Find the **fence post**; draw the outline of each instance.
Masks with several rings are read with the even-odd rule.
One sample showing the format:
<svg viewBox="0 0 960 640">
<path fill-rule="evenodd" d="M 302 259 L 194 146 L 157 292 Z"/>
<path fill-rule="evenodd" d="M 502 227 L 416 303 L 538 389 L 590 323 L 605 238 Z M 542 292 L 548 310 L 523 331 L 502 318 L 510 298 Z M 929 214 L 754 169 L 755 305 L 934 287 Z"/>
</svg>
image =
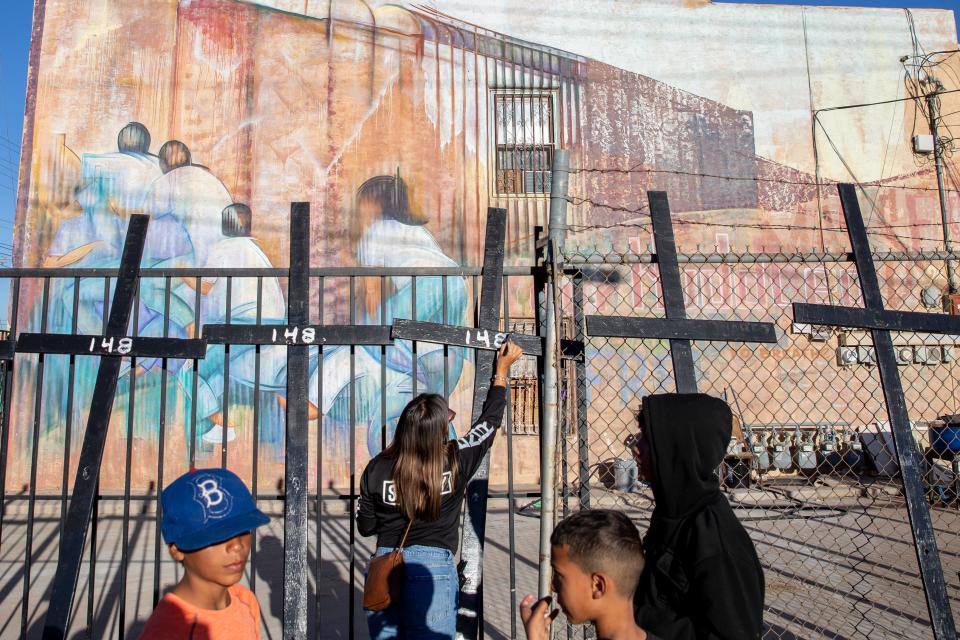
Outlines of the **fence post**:
<svg viewBox="0 0 960 640">
<path fill-rule="evenodd" d="M 588 416 L 586 365 L 587 338 L 585 330 L 583 284 L 583 272 L 579 267 L 573 276 L 573 311 L 575 331 L 575 339 L 580 341 L 584 346 L 583 358 L 577 360 L 575 366 L 575 395 L 577 407 L 578 460 L 579 465 L 578 478 L 578 509 L 590 509 L 589 425 Z"/>
<path fill-rule="evenodd" d="M 546 324 L 543 369 L 543 418 L 541 426 L 540 466 L 541 492 L 538 591 L 540 597 L 548 595 L 550 587 L 550 537 L 554 528 L 555 505 L 555 466 L 557 439 L 559 384 L 559 348 L 557 296 L 557 271 L 558 253 L 563 246 L 566 233 L 566 215 L 569 166 L 569 150 L 557 150 L 554 155 L 551 182 L 551 195 L 549 215 L 546 280 L 544 290 L 544 304 Z"/>
</svg>

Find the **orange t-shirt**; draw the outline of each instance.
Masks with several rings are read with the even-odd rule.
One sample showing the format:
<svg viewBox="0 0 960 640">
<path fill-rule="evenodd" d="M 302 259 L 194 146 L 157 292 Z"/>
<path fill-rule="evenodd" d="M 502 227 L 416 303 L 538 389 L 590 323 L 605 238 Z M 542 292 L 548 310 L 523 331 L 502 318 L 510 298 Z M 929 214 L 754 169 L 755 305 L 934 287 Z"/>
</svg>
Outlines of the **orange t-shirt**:
<svg viewBox="0 0 960 640">
<path fill-rule="evenodd" d="M 171 593 L 166 594 L 158 603 L 141 635 L 139 640 L 260 640 L 260 609 L 255 595 L 245 587 L 237 584 L 228 588 L 231 601 L 227 608 L 220 610 L 200 609 Z"/>
</svg>

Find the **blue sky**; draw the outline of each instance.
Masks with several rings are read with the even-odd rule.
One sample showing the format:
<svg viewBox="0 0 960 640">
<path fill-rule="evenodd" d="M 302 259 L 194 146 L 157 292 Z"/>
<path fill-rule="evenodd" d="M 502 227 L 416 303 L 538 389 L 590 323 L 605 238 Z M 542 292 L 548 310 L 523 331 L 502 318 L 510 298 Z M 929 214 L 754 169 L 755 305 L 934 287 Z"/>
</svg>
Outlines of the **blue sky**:
<svg viewBox="0 0 960 640">
<path fill-rule="evenodd" d="M 19 168 L 19 154 L 23 121 L 25 90 L 33 4 L 31 0 L 6 0 L 0 12 L 0 42 L 4 42 L 0 50 L 0 77 L 2 84 L 0 95 L 0 267 L 9 265 L 16 200 L 17 177 Z"/>
<path fill-rule="evenodd" d="M 741 3 L 822 6 L 867 7 L 902 8 L 920 9 L 925 8 L 954 10 L 958 33 L 960 33 L 960 0 L 907 0 L 903 2 L 840 0 L 813 1 L 809 2 L 801 1 L 786 2 L 769 0 L 745 0 Z M 726 0 L 713 0 L 719 3 L 731 3 Z"/>
<path fill-rule="evenodd" d="M 4 0 L 0 9 L 0 40 L 3 44 L 0 54 L 0 79 L 3 89 L 0 93 L 0 266 L 8 266 L 10 259 L 15 214 L 17 178 L 19 167 L 19 153 L 23 121 L 25 90 L 33 4 L 32 0 Z M 873 1 L 861 1 L 776 2 L 765 0 L 753 0 L 758 4 L 803 4 L 825 6 L 845 6 L 900 7 L 904 5 L 893 2 Z M 960 0 L 909 0 L 909 8 L 931 8 L 952 9 L 960 14 Z M 5 283 L 0 283 L 0 301 L 6 298 Z"/>
</svg>

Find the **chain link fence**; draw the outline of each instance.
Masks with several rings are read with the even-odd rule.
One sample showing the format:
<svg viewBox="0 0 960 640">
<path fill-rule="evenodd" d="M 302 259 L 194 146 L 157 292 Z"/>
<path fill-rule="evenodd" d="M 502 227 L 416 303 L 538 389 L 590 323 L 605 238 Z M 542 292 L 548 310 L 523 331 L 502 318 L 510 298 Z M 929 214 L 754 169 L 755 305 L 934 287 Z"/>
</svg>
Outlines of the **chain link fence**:
<svg viewBox="0 0 960 640">
<path fill-rule="evenodd" d="M 773 322 L 777 328 L 777 345 L 694 342 L 693 349 L 700 391 L 727 399 L 735 415 L 735 430 L 719 473 L 728 497 L 754 541 L 766 574 L 765 638 L 919 638 L 932 636 L 918 565 L 870 337 L 868 332 L 796 325 L 792 321 L 792 302 L 861 306 L 856 268 L 847 254 L 703 255 L 680 256 L 686 310 L 689 318 Z M 674 391 L 668 341 L 585 337 L 584 315 L 664 316 L 657 264 L 647 254 L 617 253 L 603 255 L 567 253 L 561 291 L 563 314 L 572 321 L 573 337 L 585 339 L 585 362 L 567 364 L 566 393 L 575 399 L 576 411 L 566 412 L 559 455 L 561 508 L 568 511 L 582 505 L 624 508 L 645 532 L 653 506 L 651 490 L 636 478 L 636 467 L 623 440 L 636 430 L 636 416 L 642 396 Z M 893 336 L 915 439 L 927 457 L 927 495 L 955 618 L 960 610 L 960 510 L 958 464 L 940 440 L 931 442 L 930 429 L 957 412 L 957 338 L 901 333 Z M 887 309 L 942 313 L 946 279 L 945 254 L 874 255 Z"/>
</svg>

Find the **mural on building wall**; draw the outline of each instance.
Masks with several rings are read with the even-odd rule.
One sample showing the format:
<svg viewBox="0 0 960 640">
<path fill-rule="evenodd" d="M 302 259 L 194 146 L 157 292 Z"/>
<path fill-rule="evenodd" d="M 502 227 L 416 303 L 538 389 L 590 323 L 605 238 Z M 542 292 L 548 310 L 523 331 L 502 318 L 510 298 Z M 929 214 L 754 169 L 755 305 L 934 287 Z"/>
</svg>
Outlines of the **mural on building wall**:
<svg viewBox="0 0 960 640">
<path fill-rule="evenodd" d="M 33 43 L 31 103 L 25 140 L 16 252 L 19 265 L 108 270 L 117 267 L 127 221 L 135 211 L 152 215 L 143 268 L 284 268 L 287 263 L 287 212 L 291 201 L 310 201 L 313 211 L 311 264 L 316 267 L 454 268 L 480 265 L 487 206 L 508 208 L 508 263 L 530 264 L 535 226 L 546 222 L 553 150 L 569 148 L 577 171 L 571 175 L 570 244 L 586 251 L 646 246 L 641 207 L 646 189 L 667 189 L 674 210 L 685 215 L 676 229 L 681 246 L 842 247 L 838 205 L 830 187 L 820 189 L 804 161 L 793 164 L 758 155 L 757 114 L 615 65 L 506 35 L 427 9 L 351 0 L 301 4 L 228 0 L 166 0 L 154 2 L 39 0 L 36 15 L 43 25 Z M 220 462 L 224 441 L 233 466 L 248 477 L 256 451 L 261 482 L 282 478 L 285 352 L 281 347 L 211 346 L 201 361 L 138 360 L 123 371 L 107 455 L 122 455 L 129 436 L 135 443 L 133 483 L 140 487 L 156 476 L 158 433 L 164 433 L 164 462 L 169 474 L 185 469 L 192 454 L 199 464 Z M 333 347 L 311 360 L 310 398 L 324 486 L 349 487 L 351 445 L 358 451 L 355 469 L 379 450 L 413 391 L 448 391 L 460 416 L 469 415 L 473 374 L 469 355 L 461 350 L 401 343 L 388 347 Z M 210 273 L 201 277 L 142 279 L 134 321 L 138 335 L 188 337 L 204 323 L 283 323 L 286 280 L 273 275 L 228 278 Z M 18 370 L 11 420 L 11 483 L 29 483 L 29 454 L 36 436 L 49 469 L 60 469 L 66 430 L 79 443 L 98 362 L 94 358 L 25 357 Z M 388 323 L 396 317 L 470 324 L 475 290 L 468 278 L 394 275 L 383 279 L 326 276 L 316 287 L 312 317 L 327 323 Z M 23 281 L 18 320 L 21 329 L 100 334 L 106 311 L 103 277 Z M 938 214 L 929 169 L 882 174 L 867 189 L 879 225 L 925 224 Z M 535 481 L 537 471 L 536 438 L 517 438 L 519 480 Z M 532 317 L 530 283 L 516 283 L 505 292 L 512 317 Z M 123 469 L 106 471 L 103 486 L 122 487 Z M 39 479 L 39 490 L 59 489 L 59 472 Z M 494 458 L 494 481 L 503 476 L 504 456 Z M 43 402 L 33 402 L 39 384 Z"/>
</svg>

